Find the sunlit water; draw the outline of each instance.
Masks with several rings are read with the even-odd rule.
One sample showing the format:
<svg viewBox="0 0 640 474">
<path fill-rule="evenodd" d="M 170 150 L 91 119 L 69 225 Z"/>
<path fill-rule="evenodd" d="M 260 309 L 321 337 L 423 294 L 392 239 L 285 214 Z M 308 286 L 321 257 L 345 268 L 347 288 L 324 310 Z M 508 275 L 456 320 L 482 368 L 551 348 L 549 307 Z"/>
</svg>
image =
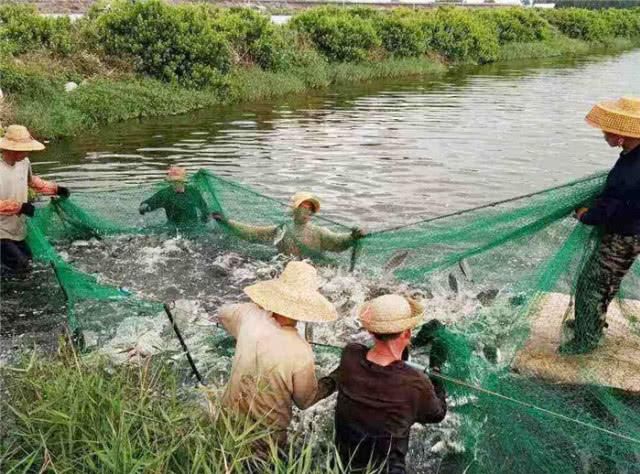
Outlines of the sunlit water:
<svg viewBox="0 0 640 474">
<path fill-rule="evenodd" d="M 583 117 L 595 100 L 623 95 L 640 95 L 640 51 L 614 56 L 567 61 L 531 62 L 461 70 L 436 79 L 406 79 L 328 90 L 274 102 L 210 109 L 182 116 L 121 124 L 49 145 L 46 152 L 33 158 L 35 172 L 67 184 L 75 191 L 104 189 L 161 180 L 168 164 L 181 164 L 194 171 L 203 168 L 252 186 L 266 195 L 285 200 L 294 190 L 309 189 L 323 198 L 323 215 L 370 228 L 382 228 L 542 189 L 610 167 L 617 152 L 607 148 L 599 133 L 585 125 Z M 242 287 L 280 272 L 287 259 L 257 260 L 235 253 L 225 253 L 207 242 L 158 235 L 132 236 L 69 243 L 59 246 L 60 255 L 79 269 L 97 275 L 101 282 L 124 288 L 143 300 L 174 301 L 176 317 L 200 370 L 213 387 L 223 387 L 231 364 L 230 354 L 218 349 L 224 336 L 215 325 L 215 312 L 221 304 L 243 298 Z M 390 291 L 405 291 L 425 300 L 429 316 L 449 320 L 455 315 L 468 314 L 488 302 L 478 297 L 477 290 L 461 281 L 454 285 L 445 277 L 420 287 L 408 287 L 386 275 L 377 278 L 324 267 L 322 290 L 343 315 L 336 323 L 314 326 L 314 341 L 339 346 L 351 340 L 367 341 L 354 316 L 357 306 L 367 299 Z M 64 299 L 46 269 L 38 269 L 29 279 L 2 285 L 3 360 L 12 354 L 23 340 L 53 343 L 64 317 Z M 135 362 L 160 352 L 184 369 L 184 358 L 163 312 L 144 317 L 115 317 L 107 332 L 86 330 L 86 343 L 116 362 Z M 458 452 L 456 405 L 470 402 L 452 399 L 453 409 L 443 424 L 415 429 L 409 462 L 415 473 L 434 468 L 445 454 Z M 292 431 L 326 440 L 331 436 L 333 398 L 303 413 L 297 412 Z M 337 363 L 337 354 L 318 348 L 316 356 L 320 374 L 328 373 Z M 94 314 L 109 320 L 109 305 L 102 305 Z M 509 359 L 509 347 L 500 347 Z"/>
</svg>

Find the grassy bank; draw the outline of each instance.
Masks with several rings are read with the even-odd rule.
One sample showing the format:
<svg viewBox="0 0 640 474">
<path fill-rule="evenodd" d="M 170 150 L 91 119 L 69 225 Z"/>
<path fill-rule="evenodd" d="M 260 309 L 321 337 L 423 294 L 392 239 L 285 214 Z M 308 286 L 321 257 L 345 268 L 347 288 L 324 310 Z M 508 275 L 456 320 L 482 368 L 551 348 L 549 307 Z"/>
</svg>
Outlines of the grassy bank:
<svg viewBox="0 0 640 474">
<path fill-rule="evenodd" d="M 215 393 L 181 387 L 173 371 L 158 360 L 140 367 L 112 367 L 101 361 L 81 359 L 67 346 L 52 361 L 33 355 L 11 369 L 2 369 L 4 392 L 2 402 L 2 435 L 0 443 L 0 470 L 6 473 L 49 472 L 122 473 L 145 472 L 198 473 L 248 472 L 281 473 L 339 473 L 340 467 L 332 467 L 334 451 L 329 441 L 324 447 L 307 445 L 301 440 L 290 440 L 288 463 L 277 456 L 267 430 L 227 412 L 220 407 Z M 258 440 L 270 445 L 272 450 L 262 458 L 255 455 L 255 444 Z"/>
<path fill-rule="evenodd" d="M 258 100 L 336 84 L 384 78 L 443 73 L 449 67 L 464 63 L 488 63 L 505 60 L 584 54 L 597 49 L 625 49 L 640 43 L 640 9 L 594 11 L 570 9 L 545 11 L 517 8 L 510 9 L 470 10 L 446 8 L 421 11 L 402 9 L 385 11 L 362 8 L 316 8 L 297 14 L 287 26 L 273 26 L 265 16 L 248 9 L 217 9 L 207 5 L 169 6 L 158 1 L 114 3 L 108 10 L 97 5 L 84 19 L 73 23 L 66 19 L 41 18 L 27 7 L 0 6 L 0 85 L 6 96 L 0 115 L 1 123 L 22 122 L 41 138 L 73 135 L 81 130 L 131 118 L 174 114 L 217 104 Z M 71 92 L 65 92 L 64 85 L 69 80 L 80 86 Z"/>
</svg>

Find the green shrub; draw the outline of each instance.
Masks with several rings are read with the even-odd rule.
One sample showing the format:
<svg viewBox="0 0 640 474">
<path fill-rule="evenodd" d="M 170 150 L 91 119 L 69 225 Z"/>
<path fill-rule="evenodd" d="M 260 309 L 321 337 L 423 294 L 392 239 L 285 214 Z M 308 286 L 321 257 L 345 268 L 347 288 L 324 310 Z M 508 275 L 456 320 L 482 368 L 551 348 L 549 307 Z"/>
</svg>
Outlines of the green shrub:
<svg viewBox="0 0 640 474">
<path fill-rule="evenodd" d="M 593 9 L 593 10 L 614 8 L 615 9 L 625 9 L 637 7 L 640 7 L 640 0 L 557 0 L 555 3 L 555 8 L 574 8 Z"/>
<path fill-rule="evenodd" d="M 20 54 L 39 49 L 45 49 L 57 54 L 66 55 L 72 52 L 74 43 L 72 36 L 72 24 L 68 17 L 53 18 L 40 16 L 34 6 L 28 6 L 9 4 L 0 7 L 0 42 L 4 51 L 16 54 Z"/>
<path fill-rule="evenodd" d="M 382 17 L 377 22 L 377 29 L 383 48 L 394 56 L 401 57 L 406 57 L 419 56 L 425 52 L 432 33 L 425 29 L 419 19 L 414 16 L 408 14 L 404 11 L 398 10 Z"/>
<path fill-rule="evenodd" d="M 65 78 L 53 78 L 45 76 L 24 66 L 16 66 L 7 61 L 0 64 L 0 76 L 2 80 L 1 84 L 3 92 L 7 94 L 11 94 L 22 98 L 45 97 L 49 96 L 57 90 L 62 92 Z"/>
<path fill-rule="evenodd" d="M 633 10 L 611 9 L 599 11 L 599 14 L 603 19 L 606 24 L 610 36 L 614 37 L 631 38 L 640 37 L 640 9 Z"/>
<path fill-rule="evenodd" d="M 500 44 L 516 42 L 526 43 L 547 40 L 551 35 L 551 31 L 549 23 L 536 11 L 532 9 L 514 8 L 506 8 L 504 9 L 492 9 L 478 12 L 480 17 L 489 23 L 497 32 Z"/>
<path fill-rule="evenodd" d="M 358 15 L 354 15 L 348 10 L 338 10 L 334 8 L 319 8 L 306 11 L 294 17 L 290 23 L 293 28 L 307 35 L 315 46 L 331 61 L 360 61 L 365 59 L 370 51 L 381 44 L 372 21 L 373 20 L 362 18 Z"/>
<path fill-rule="evenodd" d="M 603 17 L 596 12 L 587 10 L 569 8 L 557 10 L 551 9 L 544 12 L 545 18 L 563 34 L 571 38 L 592 42 L 601 42 L 610 36 L 608 26 Z"/>
<path fill-rule="evenodd" d="M 476 17 L 474 12 L 457 8 L 452 9 L 442 8 L 437 10 L 434 16 L 434 27 L 432 47 L 446 58 L 454 60 L 471 60 L 481 63 L 491 62 L 497 60 L 499 48 L 497 32 L 485 22 Z"/>
<path fill-rule="evenodd" d="M 216 10 L 213 20 L 213 29 L 221 33 L 230 43 L 238 57 L 238 61 L 243 64 L 256 64 L 265 69 L 277 68 L 279 49 L 286 46 L 278 42 L 278 32 L 267 16 L 248 8 L 233 8 L 223 10 Z"/>
<path fill-rule="evenodd" d="M 215 83 L 221 74 L 227 73 L 231 65 L 231 51 L 228 42 L 221 33 L 213 28 L 210 14 L 205 7 L 190 5 L 170 6 L 158 0 L 152 0 L 144 2 L 120 2 L 97 18 L 97 40 L 107 54 L 131 57 L 138 72 L 169 82 L 178 81 L 187 86 L 202 86 Z"/>
</svg>

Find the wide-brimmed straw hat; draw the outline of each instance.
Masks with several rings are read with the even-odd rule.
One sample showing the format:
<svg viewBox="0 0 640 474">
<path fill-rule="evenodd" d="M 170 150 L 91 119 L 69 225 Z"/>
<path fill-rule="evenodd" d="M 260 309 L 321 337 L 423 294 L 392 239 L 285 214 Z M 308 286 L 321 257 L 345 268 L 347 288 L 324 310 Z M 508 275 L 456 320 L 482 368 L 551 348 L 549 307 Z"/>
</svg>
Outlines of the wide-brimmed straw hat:
<svg viewBox="0 0 640 474">
<path fill-rule="evenodd" d="M 606 132 L 613 133 L 625 137 L 640 138 L 640 98 L 624 97 L 619 99 L 610 101 L 604 101 L 599 103 L 593 107 L 586 117 L 587 123 Z"/>
<path fill-rule="evenodd" d="M 313 322 L 333 321 L 337 319 L 337 313 L 333 305 L 323 296 L 318 292 L 319 280 L 315 268 L 304 262 L 289 262 L 280 277 L 268 281 L 260 282 L 245 288 L 244 292 L 258 305 L 267 310 L 298 321 Z"/>
<path fill-rule="evenodd" d="M 414 328 L 423 318 L 424 309 L 421 304 L 412 299 L 395 294 L 391 294 L 381 296 L 363 304 L 359 310 L 359 317 L 365 329 L 370 332 L 380 334 L 391 334 Z"/>
<path fill-rule="evenodd" d="M 10 125 L 5 131 L 4 135 L 0 140 L 0 149 L 15 151 L 38 151 L 46 149 L 44 145 L 32 137 L 27 128 L 21 125 Z"/>
<path fill-rule="evenodd" d="M 319 212 L 320 208 L 320 201 L 317 197 L 310 193 L 306 192 L 298 192 L 292 196 L 290 201 L 292 209 L 297 209 L 302 203 L 306 202 L 310 202 L 314 207 L 314 212 Z"/>
<path fill-rule="evenodd" d="M 187 173 L 186 169 L 178 166 L 171 166 L 168 170 L 166 180 L 172 182 L 182 182 L 186 181 Z"/>
</svg>

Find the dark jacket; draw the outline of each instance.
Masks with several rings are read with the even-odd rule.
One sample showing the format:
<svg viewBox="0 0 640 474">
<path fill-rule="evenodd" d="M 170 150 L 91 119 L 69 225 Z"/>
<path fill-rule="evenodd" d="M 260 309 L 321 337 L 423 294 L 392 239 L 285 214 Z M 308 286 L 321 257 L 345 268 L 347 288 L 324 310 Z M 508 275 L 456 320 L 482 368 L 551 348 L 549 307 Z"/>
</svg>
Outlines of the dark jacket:
<svg viewBox="0 0 640 474">
<path fill-rule="evenodd" d="M 349 344 L 344 349 L 339 367 L 330 376 L 320 380 L 321 391 L 332 380 L 338 391 L 335 419 L 336 444 L 341 460 L 345 466 L 350 464 L 350 473 L 365 469 L 369 463 L 374 466 L 382 466 L 382 473 L 405 474 L 405 457 L 408 450 L 410 429 L 414 423 L 437 423 L 445 417 L 447 408 L 444 387 L 438 382 L 432 381 L 423 374 L 401 361 L 397 361 L 387 366 L 381 366 L 367 360 L 368 347 L 358 344 Z"/>
<path fill-rule="evenodd" d="M 581 222 L 588 225 L 604 226 L 604 232 L 623 235 L 640 235 L 640 145 L 627 153 L 623 152 L 609 174 L 603 191 L 594 204 L 581 218 Z"/>
</svg>

